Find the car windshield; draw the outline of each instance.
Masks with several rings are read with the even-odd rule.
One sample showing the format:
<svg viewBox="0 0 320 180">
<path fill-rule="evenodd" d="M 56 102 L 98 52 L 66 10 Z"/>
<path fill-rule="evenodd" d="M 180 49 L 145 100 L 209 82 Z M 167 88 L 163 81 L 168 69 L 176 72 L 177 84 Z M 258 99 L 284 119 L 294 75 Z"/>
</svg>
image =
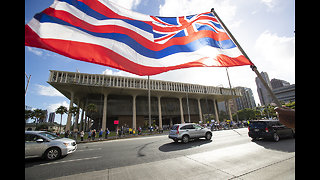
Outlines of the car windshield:
<svg viewBox="0 0 320 180">
<path fill-rule="evenodd" d="M 50 139 L 52 139 L 50 140 L 58 139 L 62 138 L 54 134 L 47 132 L 42 132 L 38 134 L 45 136 Z"/>
</svg>

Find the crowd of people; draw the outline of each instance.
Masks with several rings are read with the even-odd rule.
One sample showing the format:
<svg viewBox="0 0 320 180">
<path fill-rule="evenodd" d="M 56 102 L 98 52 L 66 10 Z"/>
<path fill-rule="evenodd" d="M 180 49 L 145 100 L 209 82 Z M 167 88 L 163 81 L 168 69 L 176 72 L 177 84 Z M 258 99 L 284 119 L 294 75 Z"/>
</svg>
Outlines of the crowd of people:
<svg viewBox="0 0 320 180">
<path fill-rule="evenodd" d="M 80 136 L 80 140 L 83 141 L 85 137 L 87 138 L 88 141 L 94 141 L 96 137 L 97 136 L 98 136 L 98 140 L 107 139 L 110 132 L 108 128 L 107 128 L 104 133 L 103 130 L 101 129 L 98 131 L 95 129 L 88 131 L 86 137 L 84 132 L 85 131 L 77 132 L 72 132 L 68 131 L 64 133 L 64 137 L 68 138 L 72 138 L 77 139 L 79 135 Z M 219 123 L 218 122 L 214 121 L 210 124 L 209 123 L 204 125 L 206 127 L 212 130 L 212 131 L 216 130 L 231 129 L 237 128 L 248 127 L 250 122 L 248 121 L 241 121 L 235 122 L 228 120 Z M 275 110 L 281 123 L 285 125 L 290 128 L 295 128 L 295 111 L 296 110 L 283 107 L 284 108 L 276 108 Z M 118 127 L 116 129 L 116 137 L 124 137 L 127 135 L 125 134 L 132 135 L 141 135 L 142 133 L 142 129 L 140 125 L 136 132 L 135 128 L 131 128 L 125 124 L 124 126 Z M 151 134 L 154 133 L 162 133 L 164 129 L 170 129 L 170 127 L 166 125 L 162 127 L 165 128 L 163 129 L 158 128 L 160 127 L 156 125 L 154 127 L 152 126 L 149 127 L 148 130 Z M 60 134 L 56 135 L 60 136 Z"/>
</svg>

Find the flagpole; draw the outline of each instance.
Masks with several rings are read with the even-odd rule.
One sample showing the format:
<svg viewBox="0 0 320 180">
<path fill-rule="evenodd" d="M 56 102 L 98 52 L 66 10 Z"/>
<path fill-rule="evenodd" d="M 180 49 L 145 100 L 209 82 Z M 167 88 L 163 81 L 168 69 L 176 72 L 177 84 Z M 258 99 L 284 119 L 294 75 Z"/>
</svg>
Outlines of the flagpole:
<svg viewBox="0 0 320 180">
<path fill-rule="evenodd" d="M 265 87 L 275 103 L 278 107 L 282 107 L 281 104 L 274 94 L 271 89 L 267 84 L 266 82 L 262 77 L 260 73 L 255 65 L 250 65 L 250 68 L 255 72 L 257 76 Z M 253 64 L 253 63 L 247 55 L 240 45 L 222 21 L 214 10 L 214 8 L 212 8 L 211 11 L 218 20 L 223 27 L 226 31 L 228 35 L 229 35 L 231 39 L 236 45 L 244 56 Z"/>
<path fill-rule="evenodd" d="M 231 90 L 233 89 L 232 88 L 229 75 L 228 71 L 228 67 L 226 67 L 226 71 L 228 79 L 230 89 L 232 97 L 232 99 L 234 106 L 236 110 L 236 116 L 237 122 L 239 122 L 238 113 L 237 114 L 238 109 L 237 104 L 235 98 L 235 92 Z"/>
</svg>

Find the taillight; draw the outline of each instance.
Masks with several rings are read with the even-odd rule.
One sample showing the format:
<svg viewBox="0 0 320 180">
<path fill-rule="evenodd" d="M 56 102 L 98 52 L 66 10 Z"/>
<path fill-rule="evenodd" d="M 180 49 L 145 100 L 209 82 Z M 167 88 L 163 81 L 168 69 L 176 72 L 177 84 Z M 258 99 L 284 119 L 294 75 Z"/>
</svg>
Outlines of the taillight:
<svg viewBox="0 0 320 180">
<path fill-rule="evenodd" d="M 176 134 L 179 134 L 179 125 L 178 125 Z"/>
<path fill-rule="evenodd" d="M 269 132 L 268 128 L 266 126 L 265 131 L 265 132 Z"/>
</svg>

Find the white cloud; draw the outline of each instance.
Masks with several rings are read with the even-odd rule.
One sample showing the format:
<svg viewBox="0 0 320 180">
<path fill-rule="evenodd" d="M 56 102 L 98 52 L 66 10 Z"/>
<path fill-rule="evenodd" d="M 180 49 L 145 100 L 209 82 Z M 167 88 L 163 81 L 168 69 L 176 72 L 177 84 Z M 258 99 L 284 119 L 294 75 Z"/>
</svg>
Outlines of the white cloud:
<svg viewBox="0 0 320 180">
<path fill-rule="evenodd" d="M 68 103 L 65 101 L 57 103 L 54 104 L 51 104 L 47 106 L 47 109 L 49 113 L 51 112 L 55 112 L 58 107 L 63 106 L 67 107 L 68 110 L 69 106 L 69 103 Z"/>
<path fill-rule="evenodd" d="M 283 37 L 279 36 L 275 33 L 272 33 L 268 31 L 264 31 L 257 39 L 254 47 L 256 55 L 259 57 L 259 66 L 263 67 L 268 74 L 270 78 L 277 78 L 285 80 L 291 82 L 289 83 L 294 83 L 295 79 L 295 37 Z"/>
<path fill-rule="evenodd" d="M 266 5 L 270 8 L 276 7 L 275 6 L 277 2 L 276 1 L 276 0 L 261 0 L 262 3 Z"/>
<path fill-rule="evenodd" d="M 64 95 L 62 94 L 54 88 L 51 86 L 47 86 L 36 84 L 38 94 L 40 95 L 47 96 L 55 96 L 64 97 Z"/>
<path fill-rule="evenodd" d="M 112 2 L 116 3 L 116 4 L 128 9 L 133 9 L 135 8 L 140 4 L 141 0 L 125 0 L 127 1 L 119 0 L 109 0 Z"/>
<path fill-rule="evenodd" d="M 236 14 L 237 10 L 237 6 L 229 0 L 222 1 L 218 0 L 210 0 L 212 1 L 204 0 L 165 0 L 165 3 L 159 7 L 159 12 L 160 16 L 169 17 L 182 16 L 195 14 L 212 11 L 211 10 L 211 8 L 214 8 L 216 12 L 226 25 L 227 23 L 229 27 L 239 27 L 239 25 L 244 21 L 237 19 Z"/>
<path fill-rule="evenodd" d="M 106 69 L 106 70 L 102 72 L 102 74 L 111 75 L 119 76 L 134 77 L 141 78 L 141 76 L 136 75 L 125 71 L 115 70 L 113 70 L 109 68 Z"/>
<path fill-rule="evenodd" d="M 65 102 L 67 101 L 64 101 L 60 102 L 53 104 L 48 105 L 47 108 L 48 113 L 53 112 L 55 112 L 58 107 L 63 106 L 67 107 L 68 110 L 69 106 L 69 103 Z M 55 117 L 54 123 L 55 122 L 60 123 L 61 119 L 61 115 L 60 114 L 56 114 Z M 67 114 L 64 114 L 62 117 L 62 124 L 65 125 L 67 121 Z"/>
<path fill-rule="evenodd" d="M 31 47 L 27 47 L 27 50 L 33 53 L 38 56 L 42 56 L 43 55 L 43 51 L 39 49 Z"/>
</svg>

